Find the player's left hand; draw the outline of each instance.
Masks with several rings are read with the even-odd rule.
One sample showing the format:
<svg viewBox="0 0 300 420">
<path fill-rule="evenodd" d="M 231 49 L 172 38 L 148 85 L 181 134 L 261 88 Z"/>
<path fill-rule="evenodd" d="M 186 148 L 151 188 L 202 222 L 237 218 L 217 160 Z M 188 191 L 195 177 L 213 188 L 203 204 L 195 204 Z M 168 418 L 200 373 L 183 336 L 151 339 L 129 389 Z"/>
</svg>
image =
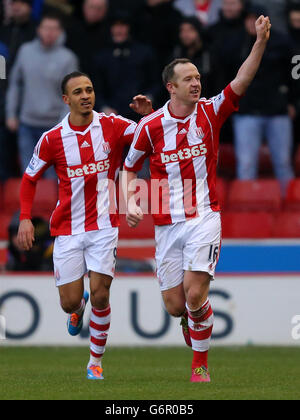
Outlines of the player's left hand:
<svg viewBox="0 0 300 420">
<path fill-rule="evenodd" d="M 126 216 L 127 224 L 128 222 L 129 227 L 134 228 L 135 228 L 138 226 L 139 222 L 143 220 L 143 212 L 141 208 L 135 204 L 131 203 L 132 204 L 129 203 Z"/>
<path fill-rule="evenodd" d="M 144 116 L 150 114 L 152 111 L 152 102 L 147 96 L 143 95 L 138 95 L 133 98 L 133 102 L 129 105 L 132 110 L 139 114 Z"/>
<path fill-rule="evenodd" d="M 34 229 L 34 227 L 31 221 L 32 220 L 27 219 L 21 221 L 19 227 L 17 241 L 19 246 L 21 250 L 28 251 L 31 249 L 35 240 Z"/>
<path fill-rule="evenodd" d="M 270 36 L 271 27 L 272 27 L 269 17 L 264 17 L 262 14 L 257 20 L 255 26 L 256 26 L 257 38 L 259 40 L 267 42 L 269 40 Z"/>
</svg>

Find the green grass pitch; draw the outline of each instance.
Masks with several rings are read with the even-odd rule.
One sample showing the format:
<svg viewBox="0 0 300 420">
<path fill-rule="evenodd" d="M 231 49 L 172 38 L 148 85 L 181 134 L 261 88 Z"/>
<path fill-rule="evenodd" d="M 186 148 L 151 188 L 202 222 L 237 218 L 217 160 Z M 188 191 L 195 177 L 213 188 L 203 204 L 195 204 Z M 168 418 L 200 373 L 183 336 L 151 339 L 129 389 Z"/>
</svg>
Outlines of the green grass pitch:
<svg viewBox="0 0 300 420">
<path fill-rule="evenodd" d="M 189 384 L 190 373 L 191 350 L 183 348 L 108 348 L 103 362 L 105 381 L 87 381 L 86 376 L 86 365 L 88 357 L 88 348 L 30 348 L 0 347 L 0 400 L 20 399 L 25 400 L 182 400 L 256 400 L 300 400 L 300 348 L 244 347 L 218 347 L 211 350 L 209 359 L 212 384 Z"/>
</svg>

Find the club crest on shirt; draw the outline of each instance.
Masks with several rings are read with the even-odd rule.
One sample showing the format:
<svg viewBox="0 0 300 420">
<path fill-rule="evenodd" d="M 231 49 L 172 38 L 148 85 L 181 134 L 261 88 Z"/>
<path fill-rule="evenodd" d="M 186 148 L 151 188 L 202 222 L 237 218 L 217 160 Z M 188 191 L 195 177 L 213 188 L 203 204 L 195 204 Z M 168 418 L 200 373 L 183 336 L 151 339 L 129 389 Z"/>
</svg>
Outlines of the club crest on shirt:
<svg viewBox="0 0 300 420">
<path fill-rule="evenodd" d="M 104 142 L 103 145 L 103 149 L 104 153 L 108 155 L 111 151 L 111 148 L 109 143 L 108 142 Z"/>
<path fill-rule="evenodd" d="M 205 136 L 204 132 L 202 128 L 203 127 L 196 127 L 196 133 L 197 137 L 201 139 L 202 140 Z"/>
</svg>

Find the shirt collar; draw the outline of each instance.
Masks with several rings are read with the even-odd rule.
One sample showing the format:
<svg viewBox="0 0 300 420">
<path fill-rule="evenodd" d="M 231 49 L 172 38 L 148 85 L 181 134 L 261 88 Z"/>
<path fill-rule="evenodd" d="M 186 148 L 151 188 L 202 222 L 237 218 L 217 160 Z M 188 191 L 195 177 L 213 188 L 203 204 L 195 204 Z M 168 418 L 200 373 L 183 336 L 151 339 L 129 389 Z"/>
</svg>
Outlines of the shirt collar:
<svg viewBox="0 0 300 420">
<path fill-rule="evenodd" d="M 69 124 L 69 119 L 70 113 L 68 113 L 62 122 L 62 133 L 63 135 L 67 135 L 77 133 L 76 131 L 72 130 Z M 85 131 L 86 132 L 77 132 L 84 135 L 91 127 L 100 126 L 99 114 L 97 112 L 93 111 L 93 121 Z"/>
<path fill-rule="evenodd" d="M 165 105 L 163 108 L 164 114 L 165 119 L 183 123 L 186 123 L 193 115 L 197 114 L 198 107 L 198 103 L 197 103 L 194 111 L 189 115 L 186 118 L 182 119 L 178 118 L 178 119 L 171 116 L 169 109 L 169 105 L 171 101 L 169 100 Z"/>
</svg>

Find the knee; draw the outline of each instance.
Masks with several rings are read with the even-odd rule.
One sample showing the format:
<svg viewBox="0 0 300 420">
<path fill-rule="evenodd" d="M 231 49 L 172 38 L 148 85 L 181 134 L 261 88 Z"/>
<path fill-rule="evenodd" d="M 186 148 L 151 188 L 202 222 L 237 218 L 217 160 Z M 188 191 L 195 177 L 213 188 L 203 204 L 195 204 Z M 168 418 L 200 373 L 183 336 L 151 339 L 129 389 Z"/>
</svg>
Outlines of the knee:
<svg viewBox="0 0 300 420">
<path fill-rule="evenodd" d="M 91 304 L 95 309 L 102 310 L 106 309 L 109 305 L 109 296 L 110 298 L 109 288 L 104 287 L 99 289 L 91 291 Z"/>
<path fill-rule="evenodd" d="M 199 308 L 201 305 L 201 298 L 202 298 L 198 290 L 194 289 L 190 289 L 187 295 L 187 302 L 188 306 L 190 309 Z"/>
<path fill-rule="evenodd" d="M 196 310 L 200 308 L 205 302 L 207 299 L 209 291 L 210 280 L 208 280 L 202 283 L 202 287 L 191 287 L 187 292 L 187 297 L 186 295 L 187 303 L 188 307 L 192 310 Z"/>
<path fill-rule="evenodd" d="M 165 301 L 165 307 L 167 311 L 172 317 L 179 318 L 183 315 L 186 309 L 185 307 L 185 303 L 183 302 L 177 302 L 169 301 Z"/>
<path fill-rule="evenodd" d="M 74 313 L 80 306 L 82 297 L 76 298 L 77 297 L 65 296 L 61 296 L 60 299 L 60 303 L 63 310 L 65 312 L 68 314 Z"/>
<path fill-rule="evenodd" d="M 186 309 L 185 307 L 173 307 L 168 309 L 168 313 L 173 317 L 178 318 L 182 317 Z"/>
</svg>

